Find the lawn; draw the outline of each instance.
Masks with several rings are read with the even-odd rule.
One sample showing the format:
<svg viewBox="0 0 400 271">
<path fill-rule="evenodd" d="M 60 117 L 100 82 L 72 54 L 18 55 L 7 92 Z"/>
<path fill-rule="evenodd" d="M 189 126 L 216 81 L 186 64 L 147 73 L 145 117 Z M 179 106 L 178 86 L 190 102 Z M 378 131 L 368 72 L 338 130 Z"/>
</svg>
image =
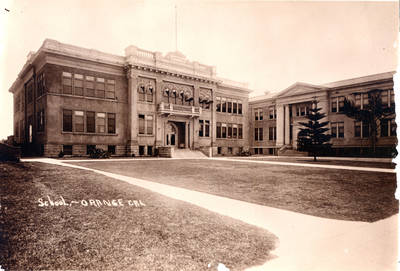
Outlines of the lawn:
<svg viewBox="0 0 400 271">
<path fill-rule="evenodd" d="M 394 196 L 396 185 L 396 175 L 391 173 L 370 172 L 360 171 L 275 165 L 216 160 L 138 160 L 134 161 L 119 161 L 79 162 L 74 164 L 143 179 L 167 184 L 264 205 L 321 217 L 346 220 L 374 222 L 398 213 L 398 202 Z"/>
<path fill-rule="evenodd" d="M 39 163 L 0 163 L 0 238 L 0 264 L 4 270 L 53 270 L 57 269 L 68 270 L 214 270 L 218 263 L 222 263 L 232 270 L 242 270 L 250 266 L 262 264 L 273 257 L 270 252 L 274 249 L 277 238 L 267 231 L 224 216 L 218 215 L 199 207 L 180 201 L 171 199 L 135 186 L 85 170 L 74 169 Z"/>
</svg>

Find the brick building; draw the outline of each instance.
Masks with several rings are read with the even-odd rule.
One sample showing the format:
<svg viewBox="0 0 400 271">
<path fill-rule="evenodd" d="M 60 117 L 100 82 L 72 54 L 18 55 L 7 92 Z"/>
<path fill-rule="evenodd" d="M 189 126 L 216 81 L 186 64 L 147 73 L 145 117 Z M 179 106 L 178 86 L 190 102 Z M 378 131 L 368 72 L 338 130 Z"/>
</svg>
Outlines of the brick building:
<svg viewBox="0 0 400 271">
<path fill-rule="evenodd" d="M 27 61 L 10 90 L 14 97 L 14 137 L 16 142 L 22 145 L 25 153 L 55 157 L 62 151 L 66 155 L 86 156 L 92 148 L 102 148 L 117 156 L 140 156 L 153 155 L 157 149 L 184 149 L 199 150 L 208 155 L 234 155 L 248 149 L 254 154 L 282 154 L 296 147 L 298 124 L 305 116 L 312 100 L 316 98 L 329 118 L 333 145 L 339 152 L 359 151 L 368 146 L 368 134 L 362 124 L 339 114 L 344 96 L 352 96 L 362 107 L 366 98 L 362 93 L 379 87 L 388 106 L 394 106 L 393 73 L 379 74 L 317 86 L 303 83 L 297 83 L 275 95 L 268 94 L 250 99 L 248 85 L 217 77 L 215 67 L 187 60 L 181 52 L 172 52 L 165 55 L 140 49 L 134 46 L 127 46 L 124 57 L 61 43 L 53 40 L 46 40 L 37 52 L 29 54 Z M 382 125 L 377 146 L 390 149 L 397 144 L 394 116 Z"/>
<path fill-rule="evenodd" d="M 339 81 L 321 85 L 314 85 L 303 83 L 297 83 L 276 94 L 266 93 L 262 96 L 252 98 L 249 102 L 249 109 L 251 113 L 250 130 L 250 144 L 252 153 L 259 154 L 292 154 L 297 147 L 297 136 L 300 126 L 299 122 L 304 122 L 307 113 L 314 99 L 318 101 L 318 105 L 327 116 L 325 120 L 329 121 L 329 128 L 332 136 L 331 141 L 334 155 L 360 155 L 367 152 L 370 145 L 370 138 L 371 132 L 368 126 L 345 116 L 343 112 L 344 99 L 353 100 L 358 107 L 363 108 L 368 102 L 368 92 L 379 88 L 383 106 L 394 107 L 393 72 L 389 72 L 352 79 Z M 381 122 L 378 128 L 377 149 L 381 155 L 391 155 L 397 143 L 395 116 L 394 114 Z"/>
<path fill-rule="evenodd" d="M 65 44 L 52 40 L 46 40 L 37 52 L 28 54 L 28 59 L 10 90 L 14 96 L 14 133 L 16 142 L 24 146 L 25 151 L 33 154 L 54 157 L 62 151 L 66 154 L 85 156 L 95 147 L 104 149 L 115 155 L 153 155 L 156 148 L 168 146 L 176 148 L 200 150 L 208 154 L 235 154 L 244 148 L 248 148 L 248 95 L 250 91 L 245 84 L 218 78 L 214 67 L 187 60 L 185 56 L 178 52 L 169 53 L 164 56 L 160 53 L 143 50 L 131 45 L 125 49 L 125 56 L 118 56 Z M 217 101 L 222 101 L 223 105 L 217 105 Z"/>
</svg>

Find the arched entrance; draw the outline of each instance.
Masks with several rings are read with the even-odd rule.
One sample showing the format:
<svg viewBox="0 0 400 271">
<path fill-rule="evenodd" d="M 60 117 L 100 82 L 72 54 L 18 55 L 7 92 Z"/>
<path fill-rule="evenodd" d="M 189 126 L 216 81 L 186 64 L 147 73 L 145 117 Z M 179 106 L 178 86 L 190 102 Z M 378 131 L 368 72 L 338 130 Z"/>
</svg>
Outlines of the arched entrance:
<svg viewBox="0 0 400 271">
<path fill-rule="evenodd" d="M 164 138 L 165 146 L 168 146 L 178 148 L 184 148 L 188 147 L 188 142 L 186 142 L 186 137 L 189 135 L 186 135 L 185 128 L 185 122 L 177 121 L 169 121 L 165 123 Z"/>
<path fill-rule="evenodd" d="M 165 130 L 165 145 L 168 146 L 176 147 L 178 140 L 177 141 L 178 134 L 178 130 L 175 124 L 171 122 L 167 122 Z"/>
</svg>

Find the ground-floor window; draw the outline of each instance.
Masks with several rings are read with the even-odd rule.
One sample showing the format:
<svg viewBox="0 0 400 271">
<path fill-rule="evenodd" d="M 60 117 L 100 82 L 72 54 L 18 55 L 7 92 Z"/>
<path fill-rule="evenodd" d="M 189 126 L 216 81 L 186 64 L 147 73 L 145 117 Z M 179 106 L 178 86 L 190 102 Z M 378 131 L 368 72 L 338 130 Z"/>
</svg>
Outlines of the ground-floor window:
<svg viewBox="0 0 400 271">
<path fill-rule="evenodd" d="M 217 147 L 217 152 L 218 154 L 222 154 L 222 147 Z"/>
<path fill-rule="evenodd" d="M 108 149 L 107 150 L 110 154 L 115 155 L 116 151 L 114 150 L 116 150 L 116 146 L 114 145 L 108 145 Z"/>
<path fill-rule="evenodd" d="M 269 149 L 269 154 L 272 155 L 274 154 L 274 149 L 272 148 Z"/>
<path fill-rule="evenodd" d="M 232 147 L 228 147 L 228 154 L 232 154 L 233 152 L 233 148 Z"/>
<path fill-rule="evenodd" d="M 139 146 L 139 155 L 142 155 L 140 156 L 144 155 L 145 147 L 146 146 Z"/>
<path fill-rule="evenodd" d="M 89 154 L 94 152 L 96 148 L 96 146 L 94 145 L 87 145 L 86 148 L 86 154 L 89 155 Z"/>
<path fill-rule="evenodd" d="M 64 155 L 72 155 L 72 145 L 63 145 L 63 151 Z"/>
</svg>

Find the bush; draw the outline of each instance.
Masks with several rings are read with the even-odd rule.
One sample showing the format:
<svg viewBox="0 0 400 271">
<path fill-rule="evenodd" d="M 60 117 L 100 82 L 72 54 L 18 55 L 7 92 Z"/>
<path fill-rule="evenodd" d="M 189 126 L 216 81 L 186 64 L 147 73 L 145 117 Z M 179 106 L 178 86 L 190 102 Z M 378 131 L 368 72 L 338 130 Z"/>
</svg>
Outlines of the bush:
<svg viewBox="0 0 400 271">
<path fill-rule="evenodd" d="M 100 148 L 96 148 L 94 149 L 89 151 L 89 156 L 90 158 L 99 159 L 108 158 L 110 157 L 110 153 Z"/>
<path fill-rule="evenodd" d="M 239 155 L 240 156 L 251 156 L 251 152 L 247 150 L 244 150 L 240 152 Z"/>
<path fill-rule="evenodd" d="M 62 151 L 60 151 L 58 155 L 59 159 L 60 158 L 64 157 L 64 152 Z"/>
</svg>

